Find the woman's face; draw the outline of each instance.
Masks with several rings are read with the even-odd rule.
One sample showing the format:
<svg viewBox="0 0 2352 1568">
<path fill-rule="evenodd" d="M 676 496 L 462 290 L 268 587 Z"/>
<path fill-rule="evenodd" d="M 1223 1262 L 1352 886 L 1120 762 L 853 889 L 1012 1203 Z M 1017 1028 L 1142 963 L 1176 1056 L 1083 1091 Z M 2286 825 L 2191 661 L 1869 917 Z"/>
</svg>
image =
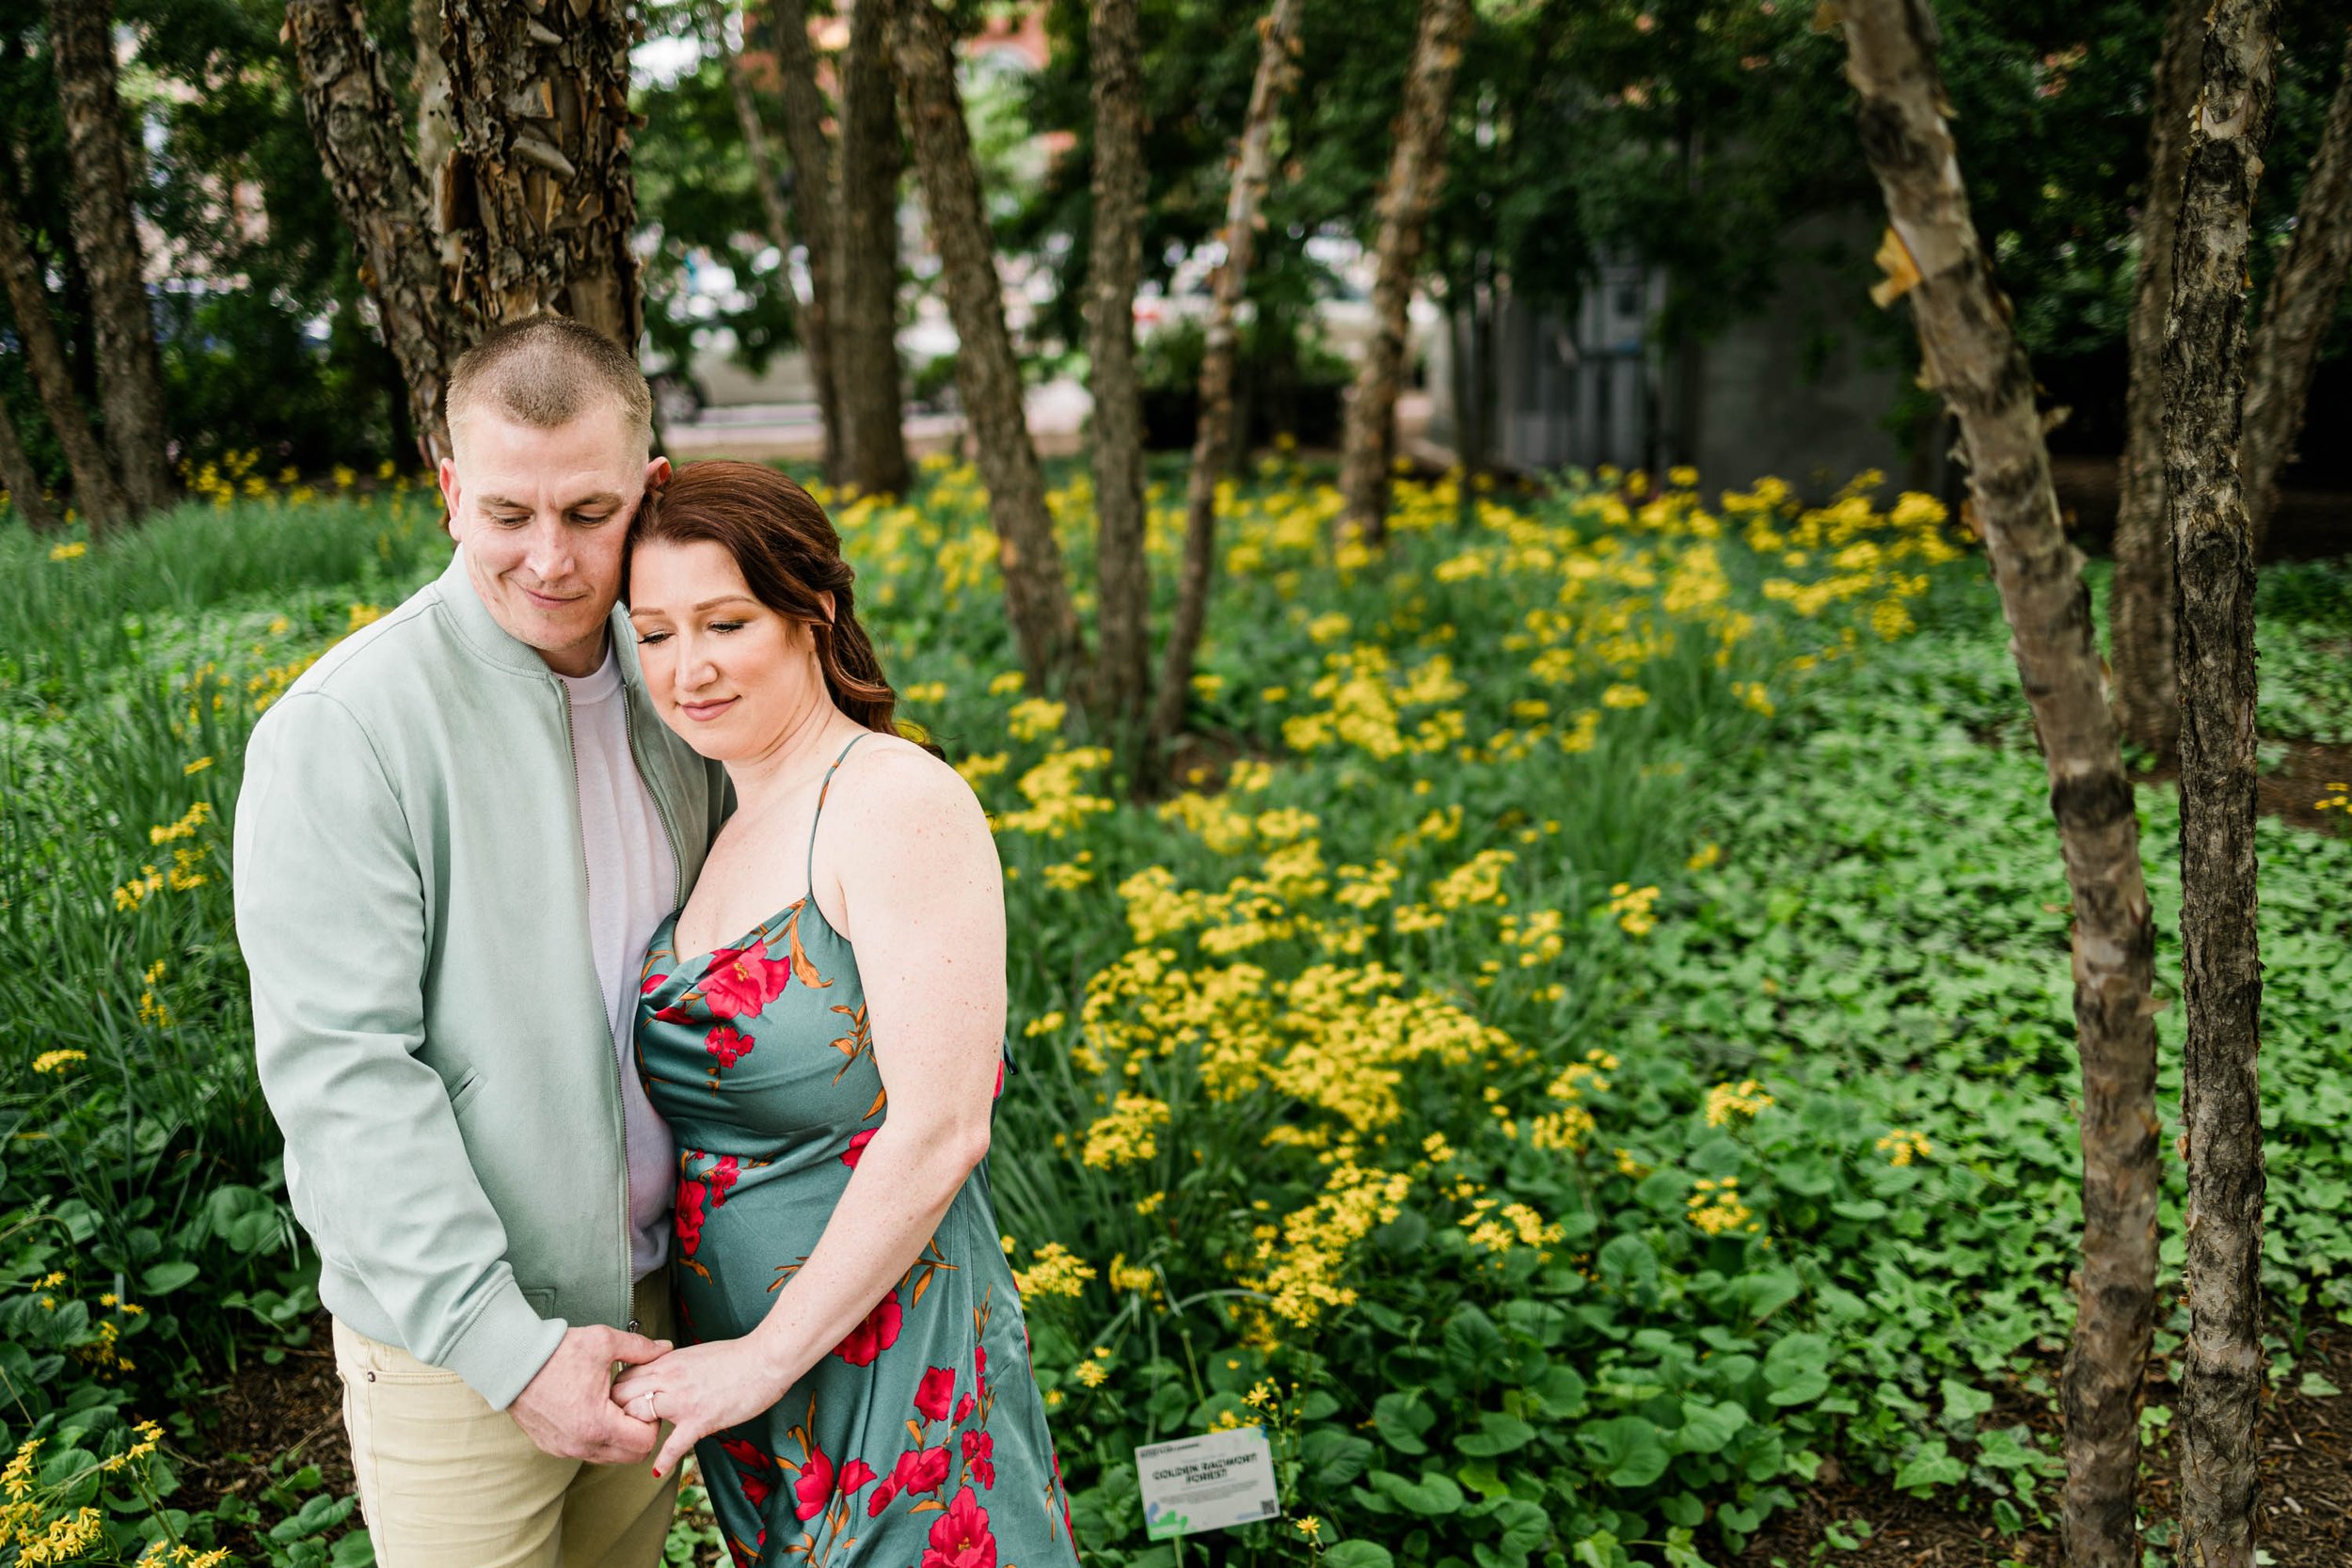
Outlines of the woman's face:
<svg viewBox="0 0 2352 1568">
<path fill-rule="evenodd" d="M 768 754 L 827 696 L 811 630 L 759 602 L 752 594 L 731 551 L 716 542 L 656 540 L 635 546 L 630 564 L 630 610 L 646 687 L 664 721 L 705 757 L 723 761 L 750 760 Z"/>
</svg>

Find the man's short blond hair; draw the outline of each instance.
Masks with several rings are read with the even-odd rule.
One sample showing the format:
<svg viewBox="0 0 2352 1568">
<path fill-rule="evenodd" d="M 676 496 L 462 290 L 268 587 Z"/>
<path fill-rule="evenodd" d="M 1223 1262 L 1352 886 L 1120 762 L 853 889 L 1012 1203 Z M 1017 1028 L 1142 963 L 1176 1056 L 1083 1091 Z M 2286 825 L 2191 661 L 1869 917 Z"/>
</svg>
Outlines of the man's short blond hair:
<svg viewBox="0 0 2352 1568">
<path fill-rule="evenodd" d="M 608 401 L 620 415 L 623 430 L 639 438 L 641 453 L 651 449 L 652 397 L 647 382 L 631 354 L 602 333 L 570 318 L 538 314 L 494 328 L 460 357 L 452 371 L 446 392 L 446 416 L 453 443 L 471 412 L 485 407 L 519 423 L 538 429 L 556 429 Z"/>
</svg>

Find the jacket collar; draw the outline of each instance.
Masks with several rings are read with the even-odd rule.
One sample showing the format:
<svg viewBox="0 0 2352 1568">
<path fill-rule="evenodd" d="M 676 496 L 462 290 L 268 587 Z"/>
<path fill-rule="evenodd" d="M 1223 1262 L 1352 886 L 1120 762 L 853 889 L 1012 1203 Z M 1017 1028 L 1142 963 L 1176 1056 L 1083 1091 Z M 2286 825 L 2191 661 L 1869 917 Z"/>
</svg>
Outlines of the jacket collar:
<svg viewBox="0 0 2352 1568">
<path fill-rule="evenodd" d="M 513 673 L 540 676 L 553 682 L 554 674 L 538 651 L 512 636 L 497 621 L 478 594 L 468 573 L 461 545 L 435 585 L 439 599 L 447 608 L 453 624 L 468 649 L 485 662 Z M 608 629 L 625 684 L 633 689 L 642 687 L 642 677 L 635 654 L 634 631 L 622 607 L 616 604 L 608 618 Z"/>
</svg>

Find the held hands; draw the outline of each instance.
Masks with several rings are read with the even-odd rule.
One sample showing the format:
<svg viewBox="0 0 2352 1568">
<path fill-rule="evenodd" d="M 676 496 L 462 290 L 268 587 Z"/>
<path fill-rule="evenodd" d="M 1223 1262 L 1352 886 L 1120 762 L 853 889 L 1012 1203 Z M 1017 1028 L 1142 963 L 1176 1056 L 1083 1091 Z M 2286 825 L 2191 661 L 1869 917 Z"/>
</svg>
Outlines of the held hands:
<svg viewBox="0 0 2352 1568">
<path fill-rule="evenodd" d="M 510 1406 L 517 1422 L 535 1446 L 550 1455 L 601 1464 L 637 1463 L 653 1451 L 659 1434 L 654 1421 L 632 1418 L 616 1406 L 611 1396 L 613 1363 L 638 1365 L 657 1360 L 671 1350 L 671 1344 L 601 1325 L 583 1325 L 568 1329 L 554 1354 Z"/>
<path fill-rule="evenodd" d="M 673 1429 L 652 1468 L 655 1478 L 661 1478 L 688 1454 L 700 1438 L 744 1422 L 775 1405 L 792 1380 L 768 1362 L 751 1339 L 718 1340 L 674 1350 L 653 1361 L 630 1368 L 611 1386 L 610 1399 L 614 1414 L 634 1422 L 669 1421 Z"/>
</svg>

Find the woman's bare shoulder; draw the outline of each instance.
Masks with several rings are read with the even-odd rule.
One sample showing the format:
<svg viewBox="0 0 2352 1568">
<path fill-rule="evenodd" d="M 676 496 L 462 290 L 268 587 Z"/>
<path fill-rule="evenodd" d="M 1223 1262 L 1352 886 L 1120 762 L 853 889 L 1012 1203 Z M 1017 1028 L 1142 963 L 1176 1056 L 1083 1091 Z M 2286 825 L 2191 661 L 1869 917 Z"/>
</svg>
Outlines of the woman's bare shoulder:
<svg viewBox="0 0 2352 1568">
<path fill-rule="evenodd" d="M 846 788 L 842 808 L 863 825 L 875 828 L 929 824 L 947 819 L 985 825 L 985 816 L 970 784 L 949 764 L 904 737 L 878 733 L 859 743 L 842 768 L 835 787 Z"/>
</svg>

